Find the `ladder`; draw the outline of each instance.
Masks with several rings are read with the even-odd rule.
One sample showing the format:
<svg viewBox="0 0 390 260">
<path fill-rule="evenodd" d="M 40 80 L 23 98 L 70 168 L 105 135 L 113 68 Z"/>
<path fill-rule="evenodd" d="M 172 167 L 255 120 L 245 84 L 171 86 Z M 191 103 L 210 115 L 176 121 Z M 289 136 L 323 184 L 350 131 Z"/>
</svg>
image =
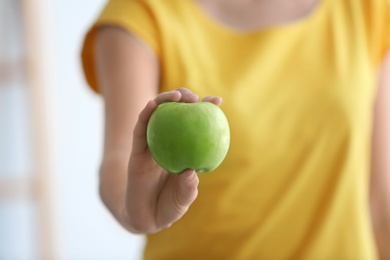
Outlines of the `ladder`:
<svg viewBox="0 0 390 260">
<path fill-rule="evenodd" d="M 0 173 L 0 202 L 27 201 L 36 208 L 35 228 L 36 232 L 37 259 L 48 260 L 54 260 L 59 259 L 58 248 L 55 226 L 55 214 L 52 188 L 54 168 L 52 160 L 53 151 L 50 133 L 50 123 L 48 113 L 47 91 L 50 87 L 50 75 L 46 72 L 50 71 L 50 60 L 47 52 L 48 48 L 47 35 L 47 8 L 44 0 L 8 0 L 17 10 L 21 20 L 23 37 L 25 50 L 22 59 L 17 61 L 0 61 L 0 76 L 4 78 L 9 77 L 12 81 L 12 75 L 16 72 L 24 74 L 26 91 L 28 95 L 29 108 L 26 112 L 30 122 L 29 128 L 31 135 L 29 156 L 32 162 L 29 172 L 17 178 L 12 178 L 12 173 Z"/>
</svg>

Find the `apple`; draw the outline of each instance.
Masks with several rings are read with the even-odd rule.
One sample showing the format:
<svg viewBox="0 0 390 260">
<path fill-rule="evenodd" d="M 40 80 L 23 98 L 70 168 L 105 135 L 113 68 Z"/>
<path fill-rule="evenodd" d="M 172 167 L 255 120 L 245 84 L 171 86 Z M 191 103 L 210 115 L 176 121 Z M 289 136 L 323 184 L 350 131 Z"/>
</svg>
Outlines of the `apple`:
<svg viewBox="0 0 390 260">
<path fill-rule="evenodd" d="M 169 172 L 177 174 L 182 172 L 187 169 L 193 169 L 198 173 L 209 172 L 217 168 L 225 158 L 229 148 L 230 142 L 230 131 L 228 122 L 226 117 L 222 110 L 215 104 L 208 102 L 187 103 L 179 102 L 166 102 L 159 105 L 153 112 L 149 120 L 147 128 L 147 143 L 150 151 L 155 161 L 163 168 Z"/>
</svg>

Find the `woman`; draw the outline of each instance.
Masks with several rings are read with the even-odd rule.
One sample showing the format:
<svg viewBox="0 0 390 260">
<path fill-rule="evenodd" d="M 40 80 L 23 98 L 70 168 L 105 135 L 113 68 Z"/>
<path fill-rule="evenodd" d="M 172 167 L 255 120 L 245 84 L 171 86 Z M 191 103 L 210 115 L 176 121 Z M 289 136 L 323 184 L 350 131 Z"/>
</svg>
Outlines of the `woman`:
<svg viewBox="0 0 390 260">
<path fill-rule="evenodd" d="M 102 200 L 118 221 L 130 232 L 148 234 L 145 259 L 374 259 L 389 259 L 390 229 L 390 163 L 386 159 L 390 151 L 390 92 L 390 30 L 390 4 L 388 0 L 271 0 L 253 1 L 223 0 L 159 0 L 114 0 L 109 2 L 87 36 L 83 51 L 84 68 L 89 84 L 103 95 L 105 106 L 105 144 L 100 176 L 100 192 Z M 149 117 L 158 104 L 169 101 L 198 102 L 200 98 L 221 106 L 229 119 L 231 130 L 231 145 L 228 155 L 222 165 L 212 173 L 197 176 L 192 169 L 178 175 L 172 175 L 162 170 L 153 160 L 146 145 L 145 132 Z"/>
</svg>

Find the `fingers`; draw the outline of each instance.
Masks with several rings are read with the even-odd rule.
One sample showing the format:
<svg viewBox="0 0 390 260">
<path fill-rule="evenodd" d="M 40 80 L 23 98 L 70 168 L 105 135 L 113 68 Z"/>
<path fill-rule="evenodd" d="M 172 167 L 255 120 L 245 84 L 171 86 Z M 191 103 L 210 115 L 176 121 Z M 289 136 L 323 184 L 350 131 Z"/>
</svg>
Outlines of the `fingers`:
<svg viewBox="0 0 390 260">
<path fill-rule="evenodd" d="M 188 89 L 183 87 L 170 92 L 164 92 L 160 94 L 154 99 L 158 105 L 164 102 L 171 101 L 177 101 L 190 103 L 197 102 L 198 100 L 198 95 L 197 95 Z"/>
<path fill-rule="evenodd" d="M 179 181 L 178 180 L 179 184 L 176 191 L 176 199 L 177 207 L 189 207 L 190 204 L 196 199 L 197 195 L 197 188 L 199 183 L 199 179 L 195 171 L 191 169 L 184 171 L 181 175 L 180 173 L 178 177 Z"/>
<path fill-rule="evenodd" d="M 185 102 L 197 102 L 198 100 L 198 96 L 188 89 L 184 88 L 180 88 L 175 91 L 179 91 L 182 95 L 182 97 L 180 101 Z M 202 102 L 210 102 L 218 106 L 220 106 L 222 102 L 222 98 L 218 96 L 207 96 L 202 99 Z"/>
<path fill-rule="evenodd" d="M 222 98 L 217 96 L 207 96 L 203 98 L 202 101 L 203 102 L 210 102 L 218 106 L 220 106 L 222 102 Z"/>
<path fill-rule="evenodd" d="M 156 223 L 159 228 L 164 228 L 168 227 L 175 222 L 181 218 L 187 211 L 190 206 L 194 201 L 198 194 L 198 189 L 199 179 L 194 170 L 187 170 L 181 174 L 172 176 L 170 180 L 166 184 L 163 190 L 160 195 L 157 207 L 156 218 Z"/>
<path fill-rule="evenodd" d="M 193 103 L 198 102 L 199 97 L 187 88 L 180 88 L 170 92 L 164 92 L 156 96 L 154 100 L 149 101 L 148 103 L 140 114 L 136 125 L 133 133 L 134 135 L 132 153 L 137 154 L 144 152 L 147 148 L 146 135 L 146 131 L 149 119 L 152 113 L 157 106 L 162 103 L 171 101 Z M 203 102 L 210 102 L 218 106 L 222 103 L 222 98 L 215 96 L 208 96 L 202 99 Z"/>
<path fill-rule="evenodd" d="M 182 97 L 182 93 L 179 91 L 175 90 L 170 92 L 165 92 L 161 93 L 155 97 L 154 102 L 156 103 L 156 107 L 157 106 L 162 103 L 172 101 L 180 101 Z"/>
<path fill-rule="evenodd" d="M 181 93 L 182 97 L 180 101 L 189 103 L 193 103 L 198 101 L 198 95 L 197 95 L 188 89 L 183 87 L 176 90 L 177 91 Z"/>
<path fill-rule="evenodd" d="M 182 95 L 180 91 L 173 91 L 171 92 L 165 92 L 160 94 L 153 100 L 149 101 L 145 107 L 141 112 L 133 132 L 133 139 L 132 154 L 138 154 L 144 152 L 147 147 L 146 136 L 146 132 L 149 119 L 152 113 L 157 106 L 162 103 L 172 101 L 180 101 Z"/>
</svg>

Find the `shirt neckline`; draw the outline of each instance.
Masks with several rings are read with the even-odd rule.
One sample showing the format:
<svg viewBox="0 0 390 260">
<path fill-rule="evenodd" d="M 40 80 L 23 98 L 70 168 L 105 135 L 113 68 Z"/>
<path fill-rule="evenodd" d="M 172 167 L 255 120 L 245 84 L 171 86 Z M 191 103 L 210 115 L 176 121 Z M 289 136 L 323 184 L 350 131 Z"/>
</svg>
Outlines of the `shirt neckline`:
<svg viewBox="0 0 390 260">
<path fill-rule="evenodd" d="M 229 36 L 241 37 L 252 36 L 256 36 L 261 35 L 266 33 L 270 33 L 282 30 L 297 28 L 309 23 L 314 20 L 319 18 L 325 12 L 326 8 L 326 3 L 330 0 L 319 0 L 315 7 L 308 14 L 298 18 L 292 21 L 271 26 L 263 28 L 250 30 L 240 30 L 222 23 L 213 18 L 212 16 L 205 12 L 203 8 L 194 0 L 189 0 L 191 7 L 194 11 L 195 15 L 199 18 L 201 22 L 205 24 L 206 26 Z"/>
</svg>

